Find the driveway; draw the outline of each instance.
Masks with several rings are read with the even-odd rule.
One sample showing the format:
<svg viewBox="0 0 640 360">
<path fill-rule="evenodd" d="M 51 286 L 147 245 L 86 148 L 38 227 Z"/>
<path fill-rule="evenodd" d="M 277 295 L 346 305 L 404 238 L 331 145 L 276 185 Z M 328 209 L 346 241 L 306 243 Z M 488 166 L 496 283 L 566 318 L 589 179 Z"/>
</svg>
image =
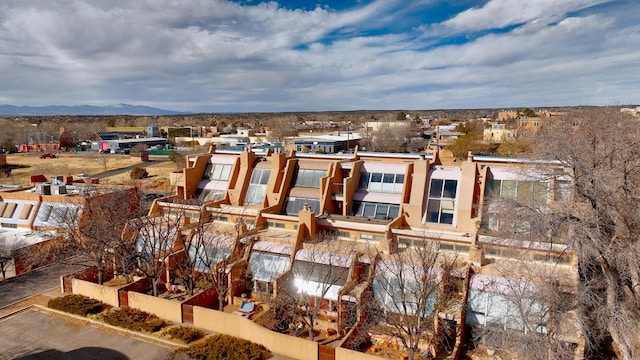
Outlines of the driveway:
<svg viewBox="0 0 640 360">
<path fill-rule="evenodd" d="M 129 359 L 152 360 L 172 359 L 173 350 L 167 347 L 111 332 L 106 332 L 94 327 L 55 316 L 33 310 L 29 310 L 0 321 L 0 355 L 0 360 L 18 359 L 25 360 L 47 360 L 51 359 L 78 360 L 125 360 Z"/>
<path fill-rule="evenodd" d="M 55 263 L 15 277 L 0 281 L 0 308 L 27 298 L 47 291 L 60 286 L 60 276 L 68 274 L 86 267 L 78 264 L 81 262 L 76 258 L 72 264 Z"/>
</svg>

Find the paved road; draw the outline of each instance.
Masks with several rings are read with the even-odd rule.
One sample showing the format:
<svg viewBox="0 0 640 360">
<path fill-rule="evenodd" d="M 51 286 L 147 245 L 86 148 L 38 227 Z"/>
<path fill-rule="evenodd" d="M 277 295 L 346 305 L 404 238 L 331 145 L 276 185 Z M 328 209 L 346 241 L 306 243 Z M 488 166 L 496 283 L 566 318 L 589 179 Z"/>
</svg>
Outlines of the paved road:
<svg viewBox="0 0 640 360">
<path fill-rule="evenodd" d="M 170 359 L 174 351 L 168 347 L 111 332 L 106 332 L 82 322 L 69 321 L 64 318 L 53 316 L 33 310 L 29 310 L 11 317 L 0 322 L 0 356 L 0 360 L 18 359 L 43 360 L 54 359 L 77 360 L 125 360 L 129 359 L 142 360 L 156 360 Z"/>
<path fill-rule="evenodd" d="M 69 274 L 85 267 L 81 265 L 71 265 L 56 263 L 30 272 L 19 276 L 0 281 L 0 308 L 4 307 L 27 298 L 47 291 L 53 288 L 60 288 L 60 276 Z"/>
</svg>

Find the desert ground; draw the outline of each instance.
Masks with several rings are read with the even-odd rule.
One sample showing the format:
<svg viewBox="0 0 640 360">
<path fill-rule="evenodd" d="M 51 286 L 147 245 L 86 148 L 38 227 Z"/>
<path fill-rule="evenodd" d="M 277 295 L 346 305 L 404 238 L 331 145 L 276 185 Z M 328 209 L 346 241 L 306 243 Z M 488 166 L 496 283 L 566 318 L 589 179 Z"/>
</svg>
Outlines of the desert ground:
<svg viewBox="0 0 640 360">
<path fill-rule="evenodd" d="M 100 177 L 100 184 L 111 185 L 126 185 L 132 182 L 129 175 L 131 168 L 137 165 L 145 167 L 149 174 L 148 178 L 136 181 L 141 187 L 143 191 L 168 193 L 172 191 L 169 181 L 169 173 L 176 170 L 176 165 L 164 157 L 153 157 L 149 162 L 141 163 L 131 158 L 127 155 L 103 154 L 91 152 L 69 153 L 61 152 L 56 154 L 56 158 L 40 159 L 41 153 L 20 153 L 7 155 L 7 164 L 12 166 L 11 176 L 0 178 L 0 184 L 30 185 L 30 176 L 43 174 L 54 175 Z M 122 173 L 101 177 L 102 173 L 123 168 Z"/>
</svg>

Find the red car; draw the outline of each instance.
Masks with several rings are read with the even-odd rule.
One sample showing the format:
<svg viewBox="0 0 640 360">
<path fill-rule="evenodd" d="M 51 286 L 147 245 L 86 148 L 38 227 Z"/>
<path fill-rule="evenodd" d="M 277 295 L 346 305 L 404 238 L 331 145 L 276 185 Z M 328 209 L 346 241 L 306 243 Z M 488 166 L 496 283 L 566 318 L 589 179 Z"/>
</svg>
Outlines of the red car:
<svg viewBox="0 0 640 360">
<path fill-rule="evenodd" d="M 41 154 L 39 157 L 41 158 L 39 159 L 55 158 L 56 158 L 56 155 L 51 153 L 44 153 L 46 154 Z"/>
</svg>

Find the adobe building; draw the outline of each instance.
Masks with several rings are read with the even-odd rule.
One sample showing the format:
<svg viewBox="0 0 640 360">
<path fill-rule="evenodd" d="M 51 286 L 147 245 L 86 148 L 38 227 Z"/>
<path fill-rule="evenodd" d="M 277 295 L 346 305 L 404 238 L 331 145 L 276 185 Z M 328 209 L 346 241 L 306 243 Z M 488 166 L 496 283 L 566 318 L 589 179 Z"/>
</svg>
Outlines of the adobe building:
<svg viewBox="0 0 640 360">
<path fill-rule="evenodd" d="M 99 186 L 89 179 L 75 182 L 72 176 L 48 176 L 40 175 L 32 177 L 32 186 L 0 185 L 0 257 L 3 261 L 4 269 L 7 277 L 21 274 L 35 267 L 43 265 L 51 259 L 41 255 L 34 263 L 33 253 L 41 252 L 61 235 L 59 231 L 69 221 L 81 221 L 83 214 L 82 210 L 89 201 L 101 202 L 107 197 L 117 196 L 121 201 L 130 202 L 133 210 L 137 203 L 136 188 Z"/>
<path fill-rule="evenodd" d="M 522 160 L 471 155 L 461 163 L 444 165 L 438 152 L 430 154 L 402 154 L 355 152 L 351 154 L 331 154 L 236 151 L 221 151 L 212 147 L 208 154 L 188 155 L 186 168 L 170 175 L 177 195 L 155 201 L 148 215 L 184 211 L 185 224 L 209 220 L 211 236 L 226 236 L 225 246 L 234 258 L 233 265 L 246 267 L 233 273 L 242 278 L 230 277 L 229 282 L 234 284 L 228 298 L 229 303 L 251 295 L 274 296 L 281 291 L 295 291 L 315 297 L 324 304 L 325 314 L 335 318 L 338 333 L 351 334 L 367 314 L 351 311 L 372 296 L 379 298 L 373 283 L 377 264 L 386 261 L 394 254 L 428 243 L 437 245 L 442 256 L 454 257 L 460 268 L 454 276 L 461 285 L 459 296 L 466 300 L 438 314 L 437 319 L 453 324 L 459 346 L 464 333 L 496 325 L 511 329 L 521 329 L 514 308 L 504 305 L 513 294 L 505 290 L 505 283 L 522 283 L 522 279 L 516 270 L 510 275 L 500 272 L 499 265 L 513 260 L 543 267 L 552 263 L 559 286 L 571 288 L 577 285 L 575 258 L 561 236 L 551 239 L 546 235 L 534 236 L 525 241 L 516 238 L 506 241 L 494 233 L 502 221 L 499 207 L 489 205 L 487 198 L 517 199 L 541 206 L 551 206 L 566 199 L 567 182 L 561 177 L 552 178 L 536 168 L 535 163 Z M 322 275 L 332 267 L 340 267 L 340 276 L 330 284 L 322 284 Z M 582 341 L 575 326 L 566 331 L 565 341 L 577 344 Z M 334 239 L 349 245 L 344 252 L 330 246 Z M 568 318 L 563 323 L 574 323 L 575 314 L 562 314 Z M 304 271 L 312 266 L 321 270 L 314 275 Z M 546 324 L 541 324 L 538 331 L 547 333 Z M 376 257 L 366 256 L 373 248 L 376 252 Z"/>
</svg>

